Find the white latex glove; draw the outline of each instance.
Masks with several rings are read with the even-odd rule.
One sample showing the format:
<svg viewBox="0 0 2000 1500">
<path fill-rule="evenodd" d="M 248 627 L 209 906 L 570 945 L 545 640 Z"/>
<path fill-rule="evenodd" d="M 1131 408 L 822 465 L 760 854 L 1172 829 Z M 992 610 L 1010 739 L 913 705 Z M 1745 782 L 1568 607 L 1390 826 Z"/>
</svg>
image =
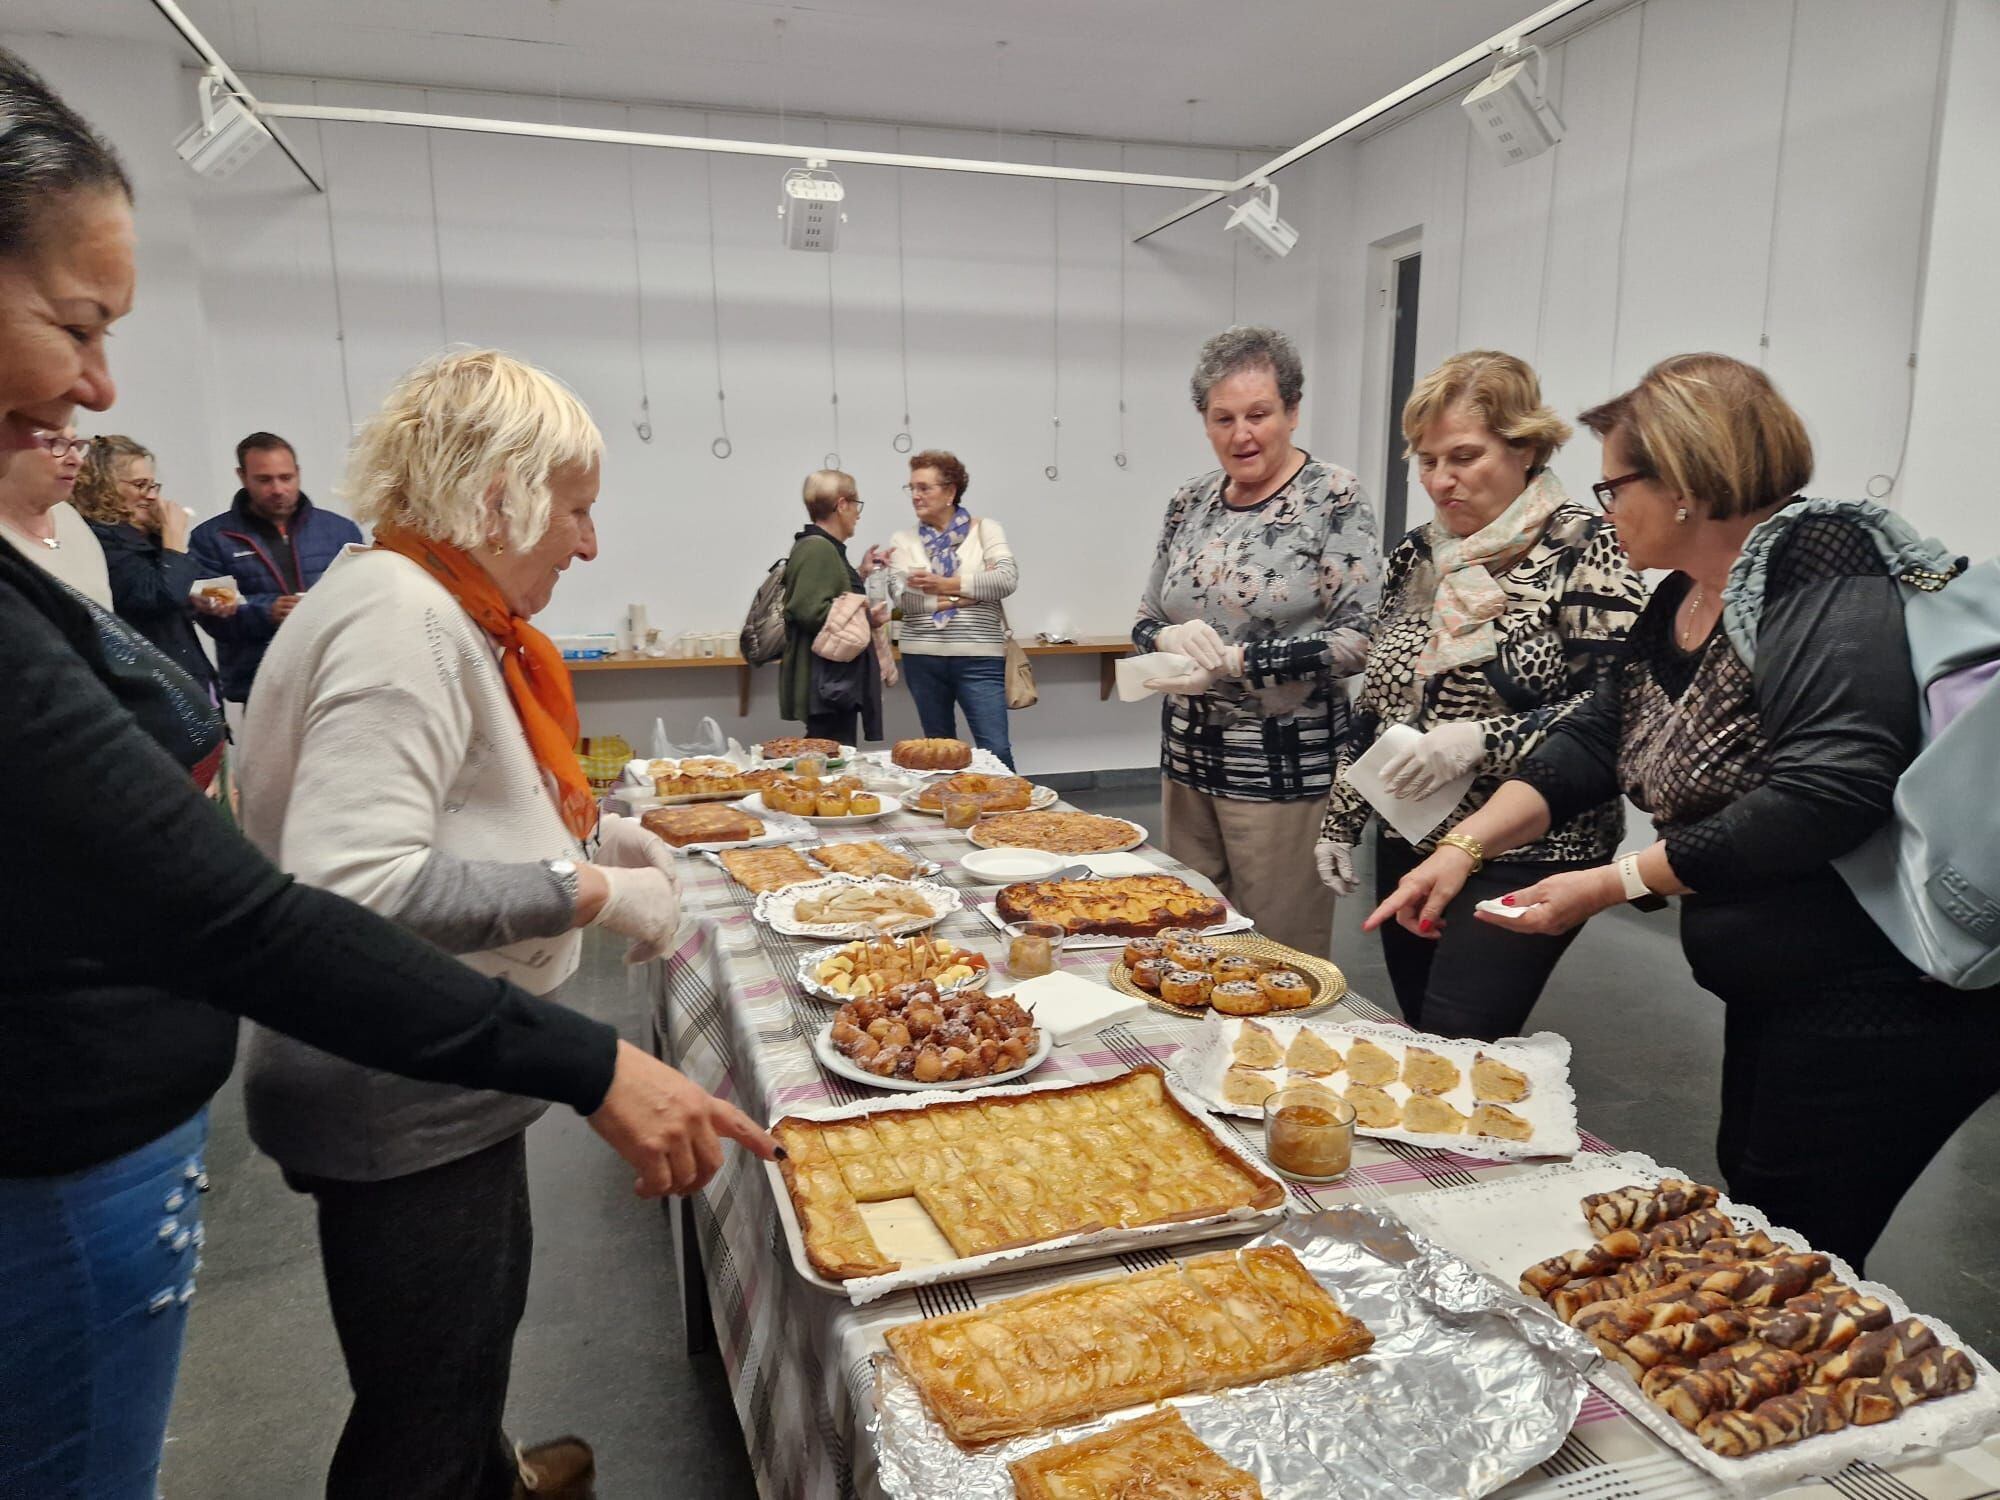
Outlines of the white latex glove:
<svg viewBox="0 0 2000 1500">
<path fill-rule="evenodd" d="M 679 887 L 677 857 L 672 846 L 645 827 L 639 819 L 615 814 L 605 814 L 600 819 L 598 827 L 599 847 L 594 863 L 609 868 L 641 869 L 650 867 L 662 871 L 678 891 Z"/>
<path fill-rule="evenodd" d="M 679 890 L 670 875 L 653 866 L 641 869 L 601 866 L 596 866 L 608 885 L 606 900 L 592 923 L 634 940 L 624 956 L 629 965 L 660 957 L 670 948 L 679 928 L 680 903 Z"/>
<path fill-rule="evenodd" d="M 1230 647 L 1207 621 L 1198 619 L 1163 627 L 1156 635 L 1153 650 L 1188 656 L 1199 667 L 1221 675 Z M 1232 675 L 1241 675 L 1240 651 L 1236 671 Z"/>
<path fill-rule="evenodd" d="M 1314 850 L 1319 879 L 1339 897 L 1351 896 L 1358 888 L 1358 879 L 1352 861 L 1353 844 L 1324 840 L 1317 843 Z"/>
<path fill-rule="evenodd" d="M 1386 760 L 1380 772 L 1386 789 L 1397 798 L 1418 798 L 1426 795 L 1478 765 L 1484 757 L 1485 731 L 1477 721 L 1458 721 L 1442 724 L 1425 733 L 1411 748 Z"/>
<path fill-rule="evenodd" d="M 1217 679 L 1241 677 L 1243 673 L 1243 648 L 1239 646 L 1225 646 L 1222 666 L 1213 669 L 1197 666 L 1182 674 L 1168 677 L 1146 679 L 1144 685 L 1150 690 L 1180 696 L 1197 696 L 1207 693 Z"/>
</svg>

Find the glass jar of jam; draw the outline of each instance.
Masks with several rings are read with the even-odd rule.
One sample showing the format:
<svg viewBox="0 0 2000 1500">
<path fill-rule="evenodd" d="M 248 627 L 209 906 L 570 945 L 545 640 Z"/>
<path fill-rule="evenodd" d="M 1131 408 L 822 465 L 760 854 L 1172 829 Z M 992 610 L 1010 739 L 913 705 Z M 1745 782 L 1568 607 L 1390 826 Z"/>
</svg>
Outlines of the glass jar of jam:
<svg viewBox="0 0 2000 1500">
<path fill-rule="evenodd" d="M 1325 1087 L 1307 1084 L 1279 1089 L 1264 1100 L 1266 1153 L 1273 1167 L 1288 1178 L 1308 1183 L 1329 1183 L 1341 1180 L 1351 1167 L 1355 1114 L 1354 1107 Z"/>
</svg>

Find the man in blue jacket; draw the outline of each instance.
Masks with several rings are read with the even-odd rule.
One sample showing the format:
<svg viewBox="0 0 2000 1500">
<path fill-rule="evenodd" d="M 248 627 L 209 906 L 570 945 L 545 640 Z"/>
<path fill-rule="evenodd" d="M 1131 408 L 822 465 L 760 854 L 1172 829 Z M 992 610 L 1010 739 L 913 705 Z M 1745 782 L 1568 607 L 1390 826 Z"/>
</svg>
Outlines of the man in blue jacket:
<svg viewBox="0 0 2000 1500">
<path fill-rule="evenodd" d="M 304 593 L 328 568 L 344 546 L 364 540 L 358 527 L 348 518 L 316 506 L 302 493 L 296 452 L 286 440 L 270 432 L 254 432 L 237 444 L 239 488 L 228 511 L 204 521 L 192 534 L 188 551 L 199 562 L 202 576 L 234 576 L 243 605 L 231 616 L 200 615 L 199 623 L 215 639 L 223 697 L 239 705 L 245 704 L 269 641 Z"/>
</svg>

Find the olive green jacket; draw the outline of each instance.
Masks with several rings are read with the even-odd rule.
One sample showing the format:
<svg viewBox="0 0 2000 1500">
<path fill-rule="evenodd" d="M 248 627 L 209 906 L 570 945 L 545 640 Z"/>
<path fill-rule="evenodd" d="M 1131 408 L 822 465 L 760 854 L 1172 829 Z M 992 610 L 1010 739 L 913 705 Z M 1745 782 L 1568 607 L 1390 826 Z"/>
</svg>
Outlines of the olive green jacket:
<svg viewBox="0 0 2000 1500">
<path fill-rule="evenodd" d="M 780 666 L 779 706 L 782 719 L 802 721 L 807 717 L 812 663 L 811 645 L 824 623 L 833 599 L 844 593 L 862 591 L 861 579 L 847 560 L 843 545 L 817 525 L 808 525 L 798 533 L 786 564 L 784 602 L 786 641 Z"/>
</svg>

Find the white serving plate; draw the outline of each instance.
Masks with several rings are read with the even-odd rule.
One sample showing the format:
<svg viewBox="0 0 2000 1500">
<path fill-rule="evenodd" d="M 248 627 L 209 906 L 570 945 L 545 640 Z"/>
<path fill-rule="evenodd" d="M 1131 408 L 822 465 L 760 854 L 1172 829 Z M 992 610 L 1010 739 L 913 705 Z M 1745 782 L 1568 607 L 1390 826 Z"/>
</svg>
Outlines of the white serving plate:
<svg viewBox="0 0 2000 1500">
<path fill-rule="evenodd" d="M 974 1257 L 959 1258 L 912 1198 L 860 1207 L 883 1252 L 905 1262 L 896 1272 L 841 1282 L 822 1277 L 811 1267 L 790 1195 L 777 1162 L 763 1163 L 796 1273 L 810 1285 L 846 1297 L 856 1306 L 911 1287 L 978 1276 L 1003 1274 L 1031 1266 L 1066 1263 L 1253 1233 L 1284 1220 L 1286 1204 L 1263 1210 L 1246 1207 L 1204 1219 L 1130 1228 L 1107 1229 Z M 920 1106 L 937 1100 L 1011 1096 L 1073 1086 L 1081 1079 L 967 1089 L 953 1094 L 936 1089 L 891 1099 L 876 1099 L 826 1109 L 782 1112 L 802 1119 L 835 1120 Z M 1168 1075 L 1165 1084 L 1196 1122 L 1251 1171 L 1283 1186 L 1263 1161 L 1215 1133 L 1198 1103 Z"/>
<path fill-rule="evenodd" d="M 1788 1489 L 1813 1476 L 1835 1473 L 1855 1461 L 1883 1464 L 1953 1452 L 2000 1431 L 2000 1370 L 1943 1322 L 1913 1310 L 1892 1288 L 1859 1278 L 1840 1257 L 1828 1255 L 1835 1278 L 1888 1304 L 1896 1320 L 1920 1316 L 1943 1344 L 1962 1349 L 1976 1364 L 1979 1378 L 1970 1391 L 1916 1405 L 1887 1423 L 1848 1428 L 1736 1460 L 1715 1455 L 1644 1395 L 1637 1381 L 1618 1363 L 1604 1359 L 1590 1379 L 1672 1449 L 1734 1496 L 1762 1496 Z M 1591 1154 L 1532 1173 L 1398 1198 L 1383 1206 L 1440 1245 L 1457 1253 L 1530 1303 L 1536 1300 L 1518 1292 L 1520 1271 L 1546 1258 L 1590 1243 L 1595 1236 L 1582 1217 L 1580 1198 L 1634 1183 L 1651 1185 L 1666 1177 L 1687 1177 L 1639 1153 Z M 1802 1251 L 1812 1249 L 1803 1236 L 1771 1222 L 1764 1213 L 1724 1195 L 1719 1206 L 1737 1223 Z"/>
<path fill-rule="evenodd" d="M 1042 810 L 1052 806 L 1060 799 L 1059 794 L 1054 788 L 1032 783 L 1030 802 L 1028 809 L 1012 809 L 1012 811 L 1027 811 Z M 907 804 L 909 812 L 930 817 L 942 817 L 942 808 L 930 808 L 920 805 L 913 793 Z"/>
<path fill-rule="evenodd" d="M 741 798 L 735 805 L 756 816 L 795 818 L 808 824 L 821 827 L 839 827 L 871 823 L 900 810 L 902 803 L 892 794 L 878 793 L 882 805 L 877 812 L 834 817 L 823 817 L 772 812 L 767 809 L 763 800 L 763 795 L 760 791 Z"/>
<path fill-rule="evenodd" d="M 898 766 L 892 760 L 893 749 L 863 752 L 858 759 L 874 762 L 898 773 L 923 780 L 955 774 L 967 770 L 1005 776 L 1015 776 L 1019 773 L 1011 769 L 992 752 L 983 748 L 973 747 L 968 766 L 950 769 L 920 770 Z"/>
<path fill-rule="evenodd" d="M 832 1021 L 815 1032 L 813 1043 L 814 1054 L 828 1071 L 866 1086 L 890 1091 L 916 1093 L 945 1090 L 959 1092 L 1020 1080 L 1047 1061 L 1053 1049 L 1052 1034 L 1045 1028 L 1037 1028 L 1038 1046 L 1022 1067 L 976 1079 L 924 1083 L 900 1078 L 875 1075 L 843 1055 L 831 1041 Z"/>
<path fill-rule="evenodd" d="M 1073 863 L 1072 857 L 1023 848 L 985 849 L 975 848 L 959 858 L 959 867 L 982 882 L 998 885 L 1046 879 Z"/>
<path fill-rule="evenodd" d="M 1132 832 L 1128 840 L 1113 850 L 1091 851 L 1092 854 L 1127 852 L 1143 846 L 1148 840 L 1148 831 L 1142 826 L 1128 819 L 1114 818 L 1110 821 L 1124 823 Z M 978 824 L 973 829 L 968 831 L 968 839 L 978 847 L 1027 847 L 1023 846 L 981 846 L 973 835 L 977 833 Z M 1074 862 L 1089 857 L 1083 854 L 1071 853 L 1063 856 L 1065 863 Z"/>
<path fill-rule="evenodd" d="M 831 874 L 821 880 L 788 886 L 759 894 L 752 910 L 755 918 L 779 933 L 792 936 L 847 940 L 877 936 L 903 935 L 929 928 L 944 917 L 960 909 L 962 902 L 957 890 L 928 881 L 892 881 L 883 876 L 868 878 Z M 881 884 L 920 892 L 933 908 L 928 919 L 912 919 L 886 929 L 864 924 L 813 924 L 800 922 L 793 914 L 801 899 L 830 893 L 840 887 Z"/>
<path fill-rule="evenodd" d="M 790 769 L 795 763 L 796 757 L 763 758 L 761 744 L 752 748 L 753 769 Z M 836 755 L 829 758 L 829 768 L 854 760 L 857 755 L 857 746 L 841 744 Z"/>
<path fill-rule="evenodd" d="M 857 997 L 844 995 L 822 984 L 814 975 L 818 966 L 838 953 L 846 944 L 842 943 L 814 949 L 801 956 L 796 969 L 796 976 L 801 986 L 814 996 L 839 1005 Z M 972 978 L 940 989 L 940 995 L 952 995 L 986 988 L 992 976 L 991 967 L 976 971 Z"/>
<path fill-rule="evenodd" d="M 1567 1039 L 1552 1031 L 1487 1043 L 1447 1039 L 1391 1023 L 1351 1021 L 1326 1013 L 1298 1020 L 1277 1013 L 1253 1018 L 1271 1032 L 1281 1047 L 1288 1047 L 1300 1028 L 1313 1030 L 1345 1052 L 1354 1039 L 1364 1038 L 1397 1055 L 1412 1044 L 1438 1053 L 1459 1066 L 1460 1087 L 1439 1097 L 1468 1117 L 1476 1104 L 1469 1075 L 1476 1055 L 1481 1052 L 1526 1074 L 1532 1089 L 1527 1099 L 1504 1106 L 1530 1123 L 1535 1133 L 1525 1142 L 1465 1134 L 1422 1134 L 1399 1127 L 1377 1128 L 1357 1124 L 1356 1133 L 1479 1157 L 1515 1159 L 1572 1156 L 1581 1149 L 1574 1094 L 1567 1071 L 1571 1050 Z M 1244 1020 L 1212 1011 L 1203 1020 L 1201 1034 L 1176 1061 L 1177 1070 L 1213 1112 L 1262 1121 L 1262 1107 L 1225 1102 L 1221 1088 Z M 1412 1094 L 1407 1085 L 1397 1081 L 1381 1086 L 1402 1106 Z M 1348 1081 L 1344 1071 L 1313 1080 L 1341 1093 Z M 1258 1072 L 1281 1086 L 1289 1079 L 1283 1065 Z"/>
</svg>

